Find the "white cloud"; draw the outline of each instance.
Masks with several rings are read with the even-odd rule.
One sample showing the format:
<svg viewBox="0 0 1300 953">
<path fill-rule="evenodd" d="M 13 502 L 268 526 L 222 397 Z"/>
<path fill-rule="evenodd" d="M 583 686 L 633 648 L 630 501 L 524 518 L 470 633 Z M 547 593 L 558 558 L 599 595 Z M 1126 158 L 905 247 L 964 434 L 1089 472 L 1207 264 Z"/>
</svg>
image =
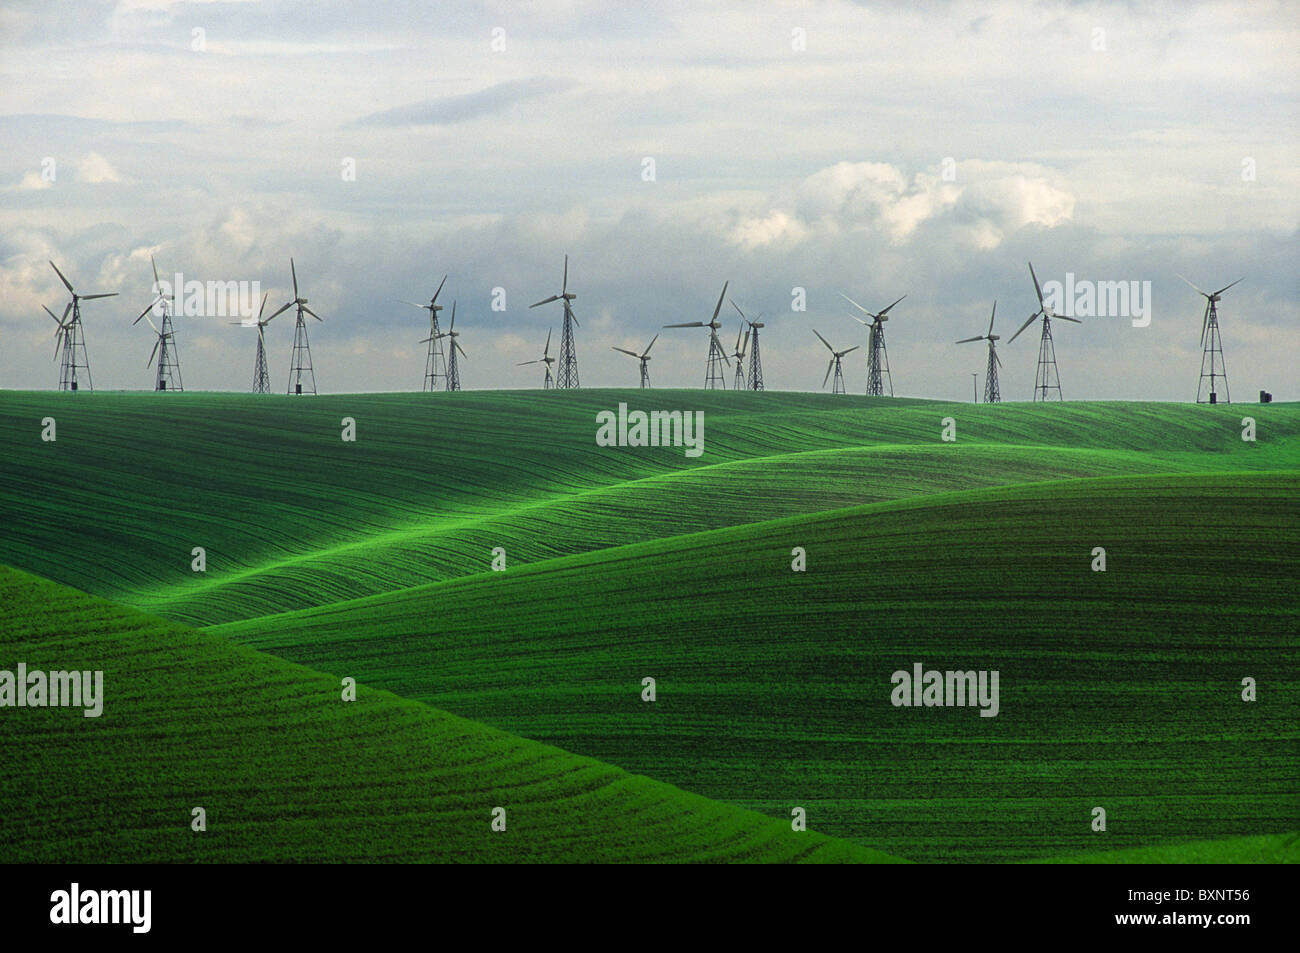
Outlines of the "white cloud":
<svg viewBox="0 0 1300 953">
<path fill-rule="evenodd" d="M 28 171 L 17 184 L 6 188 L 10 191 L 36 191 L 51 188 L 54 184 L 38 172 L 32 171 Z"/>
<path fill-rule="evenodd" d="M 731 233 L 730 242 L 746 249 L 751 249 L 776 243 L 796 244 L 804 239 L 809 233 L 808 228 L 794 216 L 782 210 L 774 210 L 766 215 L 744 219 Z"/>
<path fill-rule="evenodd" d="M 123 181 L 121 177 L 108 160 L 98 153 L 90 152 L 81 159 L 77 166 L 77 181 L 93 184 L 116 183 Z"/>
<path fill-rule="evenodd" d="M 796 189 L 795 211 L 777 208 L 743 218 L 729 236 L 733 243 L 750 250 L 775 243 L 798 244 L 818 232 L 829 234 L 861 230 L 879 232 L 895 244 L 905 244 L 916 238 L 919 228 L 928 223 L 950 226 L 957 240 L 987 251 L 1000 245 L 1006 236 L 1030 225 L 1055 227 L 1071 221 L 1075 203 L 1072 193 L 1051 183 L 1052 172 L 1033 165 L 975 161 L 959 165 L 959 182 L 946 181 L 934 169 L 917 172 L 910 177 L 902 170 L 888 163 L 842 161 L 809 175 Z"/>
</svg>

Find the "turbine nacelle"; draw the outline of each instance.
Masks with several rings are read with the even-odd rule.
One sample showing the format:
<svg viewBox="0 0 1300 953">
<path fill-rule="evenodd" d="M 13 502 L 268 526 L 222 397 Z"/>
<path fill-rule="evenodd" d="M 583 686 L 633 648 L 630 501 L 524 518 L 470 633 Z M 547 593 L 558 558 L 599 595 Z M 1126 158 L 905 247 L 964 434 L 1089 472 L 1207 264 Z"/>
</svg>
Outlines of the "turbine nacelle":
<svg viewBox="0 0 1300 953">
<path fill-rule="evenodd" d="M 529 306 L 531 308 L 557 301 L 564 302 L 567 317 L 573 317 L 569 309 L 569 304 L 576 299 L 577 295 L 567 291 L 567 253 L 564 260 L 564 267 L 561 292 L 539 301 Z M 573 319 L 576 324 L 576 317 Z"/>
<path fill-rule="evenodd" d="M 1079 319 L 1056 313 L 1047 306 L 1031 262 L 1029 268 L 1039 304 L 1039 309 L 1030 315 L 1019 329 L 1011 337 L 1007 343 L 1012 342 L 1035 320 L 1041 316 L 1044 322 L 1044 334 L 1046 334 L 1046 326 L 1053 320 L 1062 320 L 1074 323 L 1083 323 Z"/>
<path fill-rule="evenodd" d="M 1184 277 L 1180 275 L 1177 276 L 1204 297 L 1206 298 L 1208 303 L 1215 304 L 1222 300 L 1222 294 L 1245 278 L 1240 278 L 1226 286 L 1216 291 L 1208 293 L 1193 284 Z"/>
<path fill-rule="evenodd" d="M 905 295 L 896 300 L 884 308 L 879 312 L 871 312 L 846 295 L 841 294 L 842 297 L 860 311 L 871 319 L 870 321 L 864 321 L 854 316 L 855 320 L 864 325 L 869 326 L 873 325 L 878 327 L 888 320 L 887 313 L 907 296 Z"/>
<path fill-rule="evenodd" d="M 766 326 L 762 321 L 764 314 L 760 313 L 754 320 L 751 320 L 736 303 L 732 300 L 733 307 L 746 323 L 753 329 L 758 329 Z"/>
<path fill-rule="evenodd" d="M 641 354 L 622 348 L 616 347 L 612 347 L 612 349 L 636 358 L 643 364 L 647 362 L 651 359 L 649 353 L 657 339 L 659 335 L 657 333 Z"/>
<path fill-rule="evenodd" d="M 85 300 L 91 300 L 116 296 L 118 293 L 103 293 L 84 295 L 78 294 L 73 287 L 70 282 L 51 260 L 49 263 L 71 295 L 72 299 L 69 307 L 76 307 L 76 312 L 74 315 L 74 321 L 78 320 L 79 316 L 79 311 L 78 302 Z"/>
</svg>

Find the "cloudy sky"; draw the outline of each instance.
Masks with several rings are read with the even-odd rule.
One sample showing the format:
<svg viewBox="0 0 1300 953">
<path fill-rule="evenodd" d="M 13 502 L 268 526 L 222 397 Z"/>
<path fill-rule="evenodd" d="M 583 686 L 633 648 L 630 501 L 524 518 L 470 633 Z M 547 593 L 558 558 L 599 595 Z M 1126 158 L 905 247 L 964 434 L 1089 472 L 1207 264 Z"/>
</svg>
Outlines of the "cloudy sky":
<svg viewBox="0 0 1300 953">
<path fill-rule="evenodd" d="M 5 2 L 0 19 L 0 388 L 49 388 L 58 384 L 48 306 L 59 312 L 67 296 L 46 261 L 53 258 L 81 291 L 122 293 L 84 306 L 84 326 L 98 389 L 150 388 L 150 330 L 130 322 L 152 299 L 149 259 L 189 280 L 259 281 L 275 307 L 289 298 L 289 256 L 322 323 L 309 329 L 322 392 L 420 389 L 427 318 L 396 299 L 427 300 L 444 272 L 468 359 L 460 367 L 465 388 L 538 386 L 538 368 L 514 366 L 538 355 L 560 309 L 526 306 L 557 291 L 568 252 L 583 386 L 635 385 L 636 363 L 610 347 L 642 348 L 667 323 L 708 318 L 724 280 L 742 309 L 767 314 L 762 350 L 769 388 L 817 389 L 827 361 L 813 327 L 841 348 L 867 340 L 840 293 L 876 309 L 906 293 L 887 329 L 896 393 L 966 400 L 985 360 L 981 345 L 952 343 L 982 332 L 997 299 L 1005 399 L 1029 399 L 1038 345 L 1035 331 L 1004 341 L 1037 307 L 1026 261 L 1046 280 L 1151 282 L 1151 325 L 1102 316 L 1055 330 L 1065 397 L 1183 400 L 1196 396 L 1202 302 L 1177 273 L 1210 290 L 1246 276 L 1222 303 L 1223 338 L 1234 398 L 1300 399 L 1300 6 L 1287 3 L 713 3 L 490 0 L 482 3 Z M 176 330 L 187 388 L 247 390 L 251 383 L 254 333 L 215 317 L 180 317 Z M 688 329 L 665 331 L 652 352 L 657 386 L 699 386 L 708 336 Z M 273 390 L 285 387 L 293 325 L 283 316 L 267 329 Z M 862 351 L 845 360 L 850 390 L 866 388 Z M 493 288 L 504 289 L 506 311 L 493 311 Z M 734 341 L 734 310 L 722 335 Z"/>
</svg>

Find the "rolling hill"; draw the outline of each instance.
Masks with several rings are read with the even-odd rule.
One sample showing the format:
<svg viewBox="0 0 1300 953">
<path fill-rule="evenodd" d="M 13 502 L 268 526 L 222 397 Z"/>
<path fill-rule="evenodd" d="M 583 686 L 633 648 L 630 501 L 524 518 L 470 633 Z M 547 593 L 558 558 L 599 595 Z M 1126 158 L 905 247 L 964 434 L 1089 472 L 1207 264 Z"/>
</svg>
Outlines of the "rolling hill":
<svg viewBox="0 0 1300 953">
<path fill-rule="evenodd" d="M 17 659 L 34 669 L 104 671 L 104 706 L 99 718 L 84 718 L 79 708 L 6 709 L 0 719 L 0 838 L 6 862 L 361 862 L 892 861 L 882 854 L 684 792 L 554 748 L 509 735 L 361 685 L 354 702 L 343 702 L 339 680 L 10 569 L 0 569 L 0 643 L 9 671 Z M 506 830 L 491 830 L 491 811 L 505 807 Z M 192 831 L 192 809 L 206 810 L 206 831 Z"/>
<path fill-rule="evenodd" d="M 1169 850 L 1194 841 L 1282 835 L 1300 828 L 1296 565 L 1300 549 L 1300 406 L 1198 407 L 1153 404 L 975 405 L 793 394 L 589 391 L 334 396 L 302 401 L 226 394 L 1 394 L 0 561 L 181 625 L 175 631 L 333 685 L 346 674 L 411 711 L 556 747 L 558 757 L 650 777 L 702 798 L 712 811 L 756 811 L 787 832 L 791 804 L 808 808 L 810 827 L 834 837 L 824 852 L 873 849 L 914 860 L 1017 860 Z M 967 708 L 903 709 L 889 704 L 890 674 L 918 662 L 938 669 L 998 669 L 1003 693 L 997 718 Z M 670 448 L 606 448 L 595 445 L 595 413 L 618 405 L 704 411 L 706 452 L 696 460 Z M 533 848 L 532 858 L 650 857 L 631 827 L 603 846 L 595 830 L 570 853 Z M 741 856 L 682 837 L 664 858 Z M 603 806 L 602 823 L 632 824 L 642 809 L 623 803 Z M 337 759 L 338 748 L 307 735 L 299 748 Z M 424 841 L 425 856 L 460 856 L 458 847 Z M 1257 418 L 1259 441 L 1241 441 L 1241 417 Z M 1090 832 L 1091 809 L 1107 808 L 1107 833 Z M 207 573 L 190 571 L 192 547 L 207 549 Z M 1094 546 L 1107 548 L 1107 572 L 1089 571 Z M 58 441 L 40 441 L 42 418 L 57 419 Z M 1258 701 L 1241 701 L 1242 677 L 1258 681 Z M 792 548 L 807 550 L 807 572 L 791 572 Z M 357 442 L 340 440 L 341 418 L 355 418 Z M 956 419 L 957 442 L 940 440 L 941 419 Z M 642 678 L 657 679 L 657 701 L 641 701 Z M 488 571 L 496 546 L 507 551 L 506 572 Z M 263 708 L 238 725 L 255 734 Z M 311 854 L 290 837 L 291 857 Z"/>
<path fill-rule="evenodd" d="M 0 398 L 0 506 L 9 526 L 0 540 L 0 561 L 195 625 L 214 624 L 369 595 L 480 572 L 500 545 L 513 565 L 667 536 L 920 494 L 1076 476 L 1299 468 L 1300 409 L 1285 404 L 1254 408 L 1263 435 L 1254 445 L 1241 442 L 1238 410 L 1137 404 L 957 405 L 799 394 L 591 391 L 338 396 L 303 402 L 208 394 L 3 394 Z M 706 414 L 706 453 L 696 460 L 669 449 L 596 447 L 595 414 L 622 401 L 637 406 L 700 409 Z M 957 444 L 940 441 L 940 420 L 951 415 L 959 422 Z M 206 574 L 189 571 L 195 546 L 208 553 Z M 339 439 L 345 415 L 358 423 L 355 444 Z M 41 420 L 56 420 L 58 441 L 41 441 Z"/>
<path fill-rule="evenodd" d="M 324 671 L 349 672 L 400 694 L 775 816 L 794 790 L 823 830 L 915 860 L 1007 860 L 1192 837 L 1300 829 L 1300 756 L 1299 600 L 1292 578 L 1300 543 L 1300 503 L 1290 474 L 1078 480 L 955 494 L 860 507 L 641 544 L 220 627 L 210 630 Z M 972 709 L 917 710 L 890 706 L 890 674 L 918 662 L 941 669 L 1000 671 L 1001 714 L 983 719 Z M 1107 838 L 1098 842 L 1087 826 L 1093 806 L 1105 807 L 1111 819 Z M 642 677 L 656 677 L 660 699 L 651 707 L 637 697 Z M 1249 675 L 1261 686 L 1258 702 L 1242 702 L 1240 680 Z M 1107 572 L 1089 570 L 1095 545 L 1107 547 Z M 807 549 L 808 571 L 791 572 L 791 548 Z"/>
</svg>

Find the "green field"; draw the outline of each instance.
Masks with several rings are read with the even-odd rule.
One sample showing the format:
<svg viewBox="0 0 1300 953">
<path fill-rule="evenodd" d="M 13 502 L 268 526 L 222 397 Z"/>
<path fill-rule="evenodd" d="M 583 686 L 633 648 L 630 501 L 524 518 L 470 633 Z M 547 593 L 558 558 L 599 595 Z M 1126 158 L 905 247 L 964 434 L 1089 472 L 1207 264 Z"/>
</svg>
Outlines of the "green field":
<svg viewBox="0 0 1300 953">
<path fill-rule="evenodd" d="M 1187 862 L 1291 858 L 1300 820 L 1300 603 L 1300 407 L 1092 403 L 984 406 L 798 394 L 591 391 L 332 396 L 305 401 L 232 395 L 0 393 L 0 562 L 72 588 L 5 573 L 0 669 L 43 657 L 111 672 L 104 718 L 0 709 L 0 738 L 21 757 L 0 768 L 0 842 L 21 857 L 110 859 L 867 860 Z M 706 452 L 596 446 L 595 414 L 622 401 L 634 408 L 703 410 Z M 889 676 L 912 666 L 1000 671 L 1000 714 L 982 719 L 975 708 L 894 708 Z M 509 791 L 510 832 L 489 833 L 486 800 Z M 206 835 L 188 830 L 196 789 L 215 819 Z M 363 685 L 355 706 L 337 700 L 343 676 Z M 789 830 L 794 806 L 807 809 L 810 832 Z M 956 418 L 957 442 L 940 441 L 941 419 Z M 1090 571 L 1093 547 L 1106 547 L 1107 572 Z M 1257 419 L 1258 441 L 1241 440 L 1243 415 Z M 356 418 L 357 442 L 340 440 L 342 417 Z M 190 571 L 194 546 L 207 550 L 207 572 Z M 1257 680 L 1258 701 L 1241 700 L 1241 678 Z M 44 417 L 56 418 L 58 441 L 39 439 Z M 1108 812 L 1104 834 L 1089 828 L 1095 806 Z M 791 572 L 792 548 L 806 550 L 807 571 Z M 657 701 L 641 700 L 644 677 L 657 679 Z M 493 547 L 505 549 L 508 569 L 491 572 Z"/>
<path fill-rule="evenodd" d="M 102 667 L 110 701 L 96 720 L 63 710 L 32 710 L 29 724 L 0 720 L 5 757 L 0 764 L 0 838 L 7 862 L 163 861 L 420 861 L 511 862 L 636 860 L 888 862 L 894 858 L 844 841 L 791 831 L 788 825 L 381 692 L 364 688 L 353 703 L 343 703 L 337 679 L 21 573 L 0 568 L 5 650 L 51 670 Z M 491 810 L 505 806 L 505 831 L 490 830 Z M 191 830 L 192 809 L 207 811 L 207 831 Z"/>
</svg>

